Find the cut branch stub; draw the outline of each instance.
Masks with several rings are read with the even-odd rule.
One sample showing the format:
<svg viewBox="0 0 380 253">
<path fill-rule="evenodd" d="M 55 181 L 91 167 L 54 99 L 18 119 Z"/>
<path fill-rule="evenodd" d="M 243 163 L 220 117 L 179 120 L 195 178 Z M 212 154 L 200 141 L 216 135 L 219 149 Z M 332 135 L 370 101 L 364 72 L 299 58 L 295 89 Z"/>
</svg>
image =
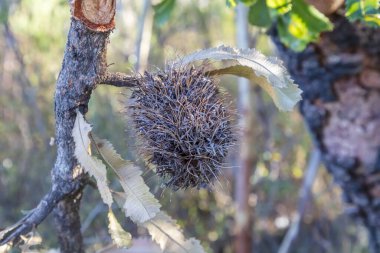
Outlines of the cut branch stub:
<svg viewBox="0 0 380 253">
<path fill-rule="evenodd" d="M 75 0 L 73 6 L 73 17 L 81 21 L 91 30 L 99 32 L 105 32 L 114 29 L 115 25 L 114 18 L 115 14 L 116 0 Z"/>
</svg>

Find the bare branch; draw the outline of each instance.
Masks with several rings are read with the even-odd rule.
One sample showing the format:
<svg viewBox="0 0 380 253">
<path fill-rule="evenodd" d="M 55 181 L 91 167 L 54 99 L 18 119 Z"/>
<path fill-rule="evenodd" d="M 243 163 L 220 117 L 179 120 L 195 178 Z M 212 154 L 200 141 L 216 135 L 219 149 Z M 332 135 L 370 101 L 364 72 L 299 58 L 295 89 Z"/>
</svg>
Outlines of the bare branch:
<svg viewBox="0 0 380 253">
<path fill-rule="evenodd" d="M 118 87 L 134 87 L 138 86 L 138 81 L 140 80 L 136 77 L 128 75 L 124 73 L 117 72 L 115 73 L 108 72 L 103 76 L 102 76 L 98 82 L 98 83 L 103 84 L 110 85 Z"/>
<path fill-rule="evenodd" d="M 19 240 L 21 235 L 27 234 L 30 231 L 44 221 L 44 220 L 52 211 L 61 200 L 74 194 L 76 194 L 82 190 L 85 184 L 85 180 L 78 180 L 78 181 L 71 183 L 69 188 L 71 192 L 62 191 L 61 187 L 52 187 L 52 190 L 47 194 L 46 194 L 36 207 L 27 214 L 19 221 L 1 236 L 0 232 L 0 246 L 8 243 L 17 243 Z"/>
<path fill-rule="evenodd" d="M 56 135 L 57 156 L 55 164 L 52 170 L 52 190 L 40 201 L 39 205 L 17 223 L 0 233 L 0 245 L 8 243 L 16 244 L 21 236 L 26 234 L 41 223 L 54 209 L 56 228 L 59 234 L 60 252 L 65 253 L 80 253 L 84 252 L 80 227 L 79 210 L 80 194 L 87 181 L 87 174 L 80 174 L 75 179 L 73 170 L 79 165 L 74 155 L 75 145 L 72 135 L 72 131 L 75 121 L 77 108 L 86 112 L 92 89 L 96 88 L 97 81 L 106 74 L 106 48 L 109 38 L 109 32 L 92 32 L 80 21 L 72 18 L 61 71 L 58 77 L 54 99 L 55 103 Z"/>
<path fill-rule="evenodd" d="M 292 224 L 287 232 L 278 252 L 279 253 L 288 253 L 290 249 L 291 244 L 296 238 L 298 234 L 300 224 L 304 215 L 311 191 L 312 186 L 315 180 L 317 173 L 321 160 L 321 154 L 319 150 L 316 149 L 311 152 L 311 155 L 309 159 L 307 168 L 302 187 L 299 193 L 299 197 L 298 208 L 297 213 L 293 220 Z"/>
<path fill-rule="evenodd" d="M 151 6 L 152 6 L 151 0 L 144 0 L 142 12 L 139 18 L 136 40 L 135 48 L 137 49 L 135 53 L 137 58 L 135 65 L 135 69 L 140 72 L 146 68 L 150 49 L 151 38 L 152 32 L 153 22 L 153 18 Z"/>
</svg>

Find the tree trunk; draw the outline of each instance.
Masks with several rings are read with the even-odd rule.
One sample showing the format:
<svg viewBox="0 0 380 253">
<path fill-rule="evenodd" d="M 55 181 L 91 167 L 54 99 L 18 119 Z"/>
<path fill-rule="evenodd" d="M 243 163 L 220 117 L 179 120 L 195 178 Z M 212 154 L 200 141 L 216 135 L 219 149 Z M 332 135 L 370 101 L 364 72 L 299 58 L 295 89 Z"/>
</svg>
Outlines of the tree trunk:
<svg viewBox="0 0 380 253">
<path fill-rule="evenodd" d="M 234 242 L 234 248 L 236 253 L 251 253 L 252 249 L 253 235 L 252 237 L 253 226 L 252 209 L 249 205 L 249 196 L 251 192 L 251 187 L 250 180 L 255 163 L 254 159 L 252 156 L 252 124 L 253 108 L 251 102 L 251 93 L 249 80 L 244 78 L 239 78 L 238 83 L 239 88 L 238 95 L 238 101 L 239 111 L 241 115 L 239 123 L 242 133 L 239 142 L 239 163 L 235 173 L 235 190 L 236 212 L 235 216 L 236 224 L 236 234 Z M 239 3 L 236 9 L 236 34 L 237 46 L 240 48 L 249 48 L 248 25 L 248 7 L 241 3 Z"/>
<path fill-rule="evenodd" d="M 54 210 L 54 216 L 59 243 L 61 252 L 84 252 L 83 242 L 82 238 L 81 229 L 81 225 L 79 212 L 80 206 L 80 198 L 70 199 L 72 198 L 60 201 Z"/>
<path fill-rule="evenodd" d="M 73 192 L 69 198 L 64 198 L 57 206 L 54 211 L 54 215 L 61 249 L 61 253 L 79 253 L 84 252 L 82 245 L 82 238 L 80 230 L 79 203 L 80 190 L 75 192 L 77 187 L 73 187 L 73 184 L 77 184 L 79 180 L 74 180 L 79 169 L 74 153 L 75 145 L 72 135 L 72 131 L 76 117 L 77 110 L 84 114 L 87 112 L 88 103 L 93 89 L 95 89 L 97 82 L 106 72 L 106 46 L 108 42 L 109 32 L 97 32 L 90 30 L 83 22 L 73 18 L 72 20 L 62 66 L 57 82 L 55 97 L 56 135 L 57 151 L 57 159 L 52 172 L 52 176 L 53 186 L 59 186 L 63 192 Z"/>
<path fill-rule="evenodd" d="M 300 105 L 300 110 L 322 155 L 324 163 L 338 185 L 342 188 L 344 201 L 350 214 L 361 220 L 368 230 L 370 238 L 370 247 L 373 252 L 380 252 L 380 30 L 366 27 L 357 23 L 349 23 L 344 17 L 333 13 L 330 17 L 335 25 L 334 31 L 323 33 L 318 43 L 312 43 L 303 52 L 295 53 L 280 43 L 276 30 L 272 29 L 271 34 L 281 56 L 295 81 L 303 91 L 303 99 Z"/>
</svg>

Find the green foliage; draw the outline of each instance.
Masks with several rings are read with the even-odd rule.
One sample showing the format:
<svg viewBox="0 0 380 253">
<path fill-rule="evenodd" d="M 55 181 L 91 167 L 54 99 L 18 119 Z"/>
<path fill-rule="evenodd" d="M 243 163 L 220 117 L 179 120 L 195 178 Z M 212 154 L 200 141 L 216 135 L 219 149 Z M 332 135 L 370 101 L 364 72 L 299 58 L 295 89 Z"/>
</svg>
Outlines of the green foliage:
<svg viewBox="0 0 380 253">
<path fill-rule="evenodd" d="M 227 0 L 228 7 L 235 7 L 237 2 L 241 2 L 249 6 L 249 23 L 255 26 L 264 28 L 268 28 L 273 24 L 275 24 L 279 33 L 280 40 L 288 47 L 295 51 L 302 51 L 309 43 L 314 42 L 318 39 L 321 32 L 333 30 L 333 26 L 329 19 L 311 5 L 307 4 L 304 0 Z M 350 21 L 360 20 L 372 26 L 380 26 L 380 15 L 379 8 L 380 4 L 378 0 L 346 0 L 346 15 Z"/>
<path fill-rule="evenodd" d="M 291 12 L 292 4 L 292 0 L 266 0 L 268 7 L 272 9 L 272 13 L 275 18 L 278 15 L 282 15 L 288 13 L 290 10 Z"/>
<path fill-rule="evenodd" d="M 252 5 L 250 6 L 249 10 L 249 14 L 248 19 L 249 17 L 249 23 L 255 26 L 267 28 L 269 28 L 272 23 L 272 18 L 271 18 L 269 9 L 267 5 L 266 1 L 257 1 Z"/>
<path fill-rule="evenodd" d="M 377 0 L 346 0 L 346 15 L 349 20 L 352 21 L 360 20 L 365 22 L 367 24 L 373 26 L 380 26 L 380 2 Z"/>
<path fill-rule="evenodd" d="M 319 34 L 324 31 L 332 30 L 333 26 L 331 22 L 321 13 L 317 9 L 312 6 L 305 3 L 304 0 L 296 0 L 292 2 L 292 7 L 290 11 L 283 15 L 278 14 L 277 25 L 281 41 L 287 46 L 296 51 L 300 51 L 304 50 L 307 45 L 311 42 L 315 41 L 319 38 Z"/>
<path fill-rule="evenodd" d="M 294 51 L 300 51 L 304 50 L 308 43 L 313 42 L 317 40 L 321 32 L 331 30 L 333 27 L 329 20 L 321 13 L 317 9 L 301 0 L 267 0 L 265 1 L 241 1 L 251 6 L 250 7 L 249 12 L 249 20 L 250 24 L 260 27 L 269 28 L 274 23 L 275 23 L 279 32 L 280 40 Z"/>
<path fill-rule="evenodd" d="M 154 17 L 155 23 L 160 26 L 167 22 L 175 6 L 176 0 L 162 0 L 161 2 L 153 6 L 154 12 L 155 12 Z"/>
</svg>

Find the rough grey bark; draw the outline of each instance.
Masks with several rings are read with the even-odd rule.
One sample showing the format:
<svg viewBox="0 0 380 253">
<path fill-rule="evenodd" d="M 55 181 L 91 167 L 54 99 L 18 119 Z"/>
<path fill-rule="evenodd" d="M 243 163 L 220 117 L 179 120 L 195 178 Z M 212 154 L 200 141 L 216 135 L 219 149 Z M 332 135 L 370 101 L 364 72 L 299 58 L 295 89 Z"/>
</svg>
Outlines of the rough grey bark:
<svg viewBox="0 0 380 253">
<path fill-rule="evenodd" d="M 271 34 L 281 57 L 285 62 L 292 76 L 304 92 L 300 108 L 302 114 L 309 127 L 316 144 L 321 152 L 324 163 L 336 182 L 343 189 L 343 198 L 351 215 L 361 220 L 368 229 L 370 238 L 370 247 L 372 252 L 380 252 L 380 88 L 380 30 L 367 27 L 358 23 L 354 24 L 350 23 L 343 17 L 337 14 L 329 16 L 335 25 L 334 31 L 322 34 L 321 38 L 318 43 L 312 43 L 303 52 L 297 53 L 293 52 L 280 43 L 276 30 L 272 29 Z"/>
<path fill-rule="evenodd" d="M 58 232 L 58 239 L 60 244 L 60 248 L 61 252 L 84 252 L 84 248 L 82 242 L 81 225 L 79 213 L 80 205 L 80 197 L 81 193 L 78 193 L 78 197 L 70 198 L 64 200 L 58 203 L 54 211 L 54 217 L 56 222 L 56 228 Z"/>
<path fill-rule="evenodd" d="M 52 172 L 52 176 L 53 186 L 59 186 L 61 191 L 68 193 L 73 192 L 79 182 L 85 179 L 74 180 L 76 171 L 74 168 L 78 166 L 74 153 L 75 145 L 72 135 L 72 132 L 78 108 L 84 115 L 88 109 L 88 103 L 92 92 L 101 76 L 106 73 L 106 46 L 108 42 L 109 32 L 94 32 L 89 30 L 82 22 L 72 19 L 71 26 L 69 32 L 62 68 L 57 81 L 55 96 L 56 138 L 58 156 Z M 80 192 L 62 200 L 54 210 L 54 215 L 61 248 L 61 252 L 83 252 L 82 239 L 80 228 L 79 206 L 80 198 L 76 198 Z"/>
<path fill-rule="evenodd" d="M 90 30 L 80 21 L 72 19 L 61 71 L 56 84 L 55 101 L 56 134 L 57 156 L 52 172 L 52 186 L 51 190 L 34 209 L 17 223 L 6 230 L 0 232 L 0 245 L 11 242 L 16 243 L 21 235 L 25 234 L 35 227 L 39 225 L 54 208 L 54 215 L 62 253 L 69 253 L 84 252 L 80 230 L 79 204 L 81 192 L 87 181 L 87 176 L 82 172 L 74 155 L 75 144 L 72 135 L 72 131 L 78 109 L 83 114 L 87 113 L 89 100 L 92 92 L 96 87 L 97 83 L 111 81 L 115 83 L 129 85 L 126 75 L 106 73 L 106 46 L 108 42 L 109 32 L 95 32 Z"/>
</svg>

